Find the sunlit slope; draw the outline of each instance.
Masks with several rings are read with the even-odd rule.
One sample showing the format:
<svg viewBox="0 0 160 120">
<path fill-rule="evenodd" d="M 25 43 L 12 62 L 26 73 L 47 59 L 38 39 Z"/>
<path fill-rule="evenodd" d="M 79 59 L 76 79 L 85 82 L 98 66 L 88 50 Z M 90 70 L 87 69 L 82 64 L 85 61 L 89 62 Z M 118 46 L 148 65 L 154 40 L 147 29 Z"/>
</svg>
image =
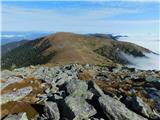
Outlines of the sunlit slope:
<svg viewBox="0 0 160 120">
<path fill-rule="evenodd" d="M 2 68 L 8 68 L 21 67 L 31 65 L 43 64 L 50 65 L 61 65 L 65 64 L 74 63 L 87 64 L 85 63 L 94 64 L 108 64 L 106 65 L 124 64 L 130 62 L 123 58 L 122 59 L 121 52 L 122 52 L 133 55 L 134 56 L 145 57 L 144 52 L 151 52 L 149 50 L 134 44 L 126 42 L 122 42 L 115 40 L 111 38 L 107 38 L 97 37 L 93 35 L 84 35 L 72 33 L 62 32 L 54 34 L 48 36 L 37 39 L 29 42 L 19 47 L 14 49 L 6 54 L 2 56 Z"/>
</svg>

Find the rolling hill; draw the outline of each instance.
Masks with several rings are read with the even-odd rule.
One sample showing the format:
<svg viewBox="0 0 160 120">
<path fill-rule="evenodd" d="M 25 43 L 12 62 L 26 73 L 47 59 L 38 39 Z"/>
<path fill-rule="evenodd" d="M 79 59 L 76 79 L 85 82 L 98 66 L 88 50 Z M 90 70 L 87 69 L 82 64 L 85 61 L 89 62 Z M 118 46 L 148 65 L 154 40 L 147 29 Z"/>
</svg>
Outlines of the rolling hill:
<svg viewBox="0 0 160 120">
<path fill-rule="evenodd" d="M 32 65 L 44 64 L 48 66 L 62 65 L 67 64 L 73 63 L 88 64 L 86 63 L 93 64 L 103 64 L 110 65 L 123 64 L 132 63 L 126 59 L 121 53 L 125 53 L 137 57 L 145 57 L 145 53 L 150 53 L 151 51 L 135 44 L 127 42 L 118 41 L 110 37 L 103 37 L 92 34 L 90 35 L 85 35 L 72 33 L 64 32 L 60 32 L 58 33 L 49 35 L 45 37 L 39 38 L 28 42 L 10 51 L 2 56 L 2 69 L 8 69 L 27 66 Z"/>
</svg>

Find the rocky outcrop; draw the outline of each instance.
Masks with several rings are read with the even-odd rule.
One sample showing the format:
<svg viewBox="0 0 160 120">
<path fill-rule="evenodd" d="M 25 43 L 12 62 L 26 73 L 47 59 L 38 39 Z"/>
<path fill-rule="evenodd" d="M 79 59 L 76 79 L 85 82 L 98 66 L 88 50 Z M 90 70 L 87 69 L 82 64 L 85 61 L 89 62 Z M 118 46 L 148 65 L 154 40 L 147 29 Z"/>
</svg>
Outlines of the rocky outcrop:
<svg viewBox="0 0 160 120">
<path fill-rule="evenodd" d="M 70 119 L 74 119 L 74 120 L 82 120 L 82 119 L 86 119 L 96 114 L 96 110 L 94 109 L 95 108 L 86 102 L 85 99 L 81 97 L 72 97 L 72 96 L 70 96 L 65 99 L 66 108 L 64 110 L 67 110 L 66 113 L 63 114 L 66 114 L 67 113 L 68 115 L 67 116 Z M 67 112 L 67 111 L 70 111 L 70 112 Z M 67 110 L 68 107 L 68 110 Z M 68 116 L 69 115 L 69 116 Z"/>
<path fill-rule="evenodd" d="M 140 97 L 136 96 L 132 96 L 134 97 L 127 97 L 125 101 L 124 102 L 128 108 L 132 109 L 133 111 L 137 111 L 136 112 L 141 114 L 149 118 L 156 119 L 158 119 L 158 117 L 156 113 L 154 113 L 154 112 L 150 107 L 150 106 L 143 102 L 143 101 Z"/>
<path fill-rule="evenodd" d="M 20 114 L 15 115 L 17 114 L 13 115 L 10 115 L 3 119 L 4 120 L 28 120 L 26 113 L 18 113 Z"/>
<path fill-rule="evenodd" d="M 79 80 L 73 80 L 75 81 L 71 81 L 67 83 L 66 87 L 67 91 L 70 95 L 71 96 L 76 97 L 74 96 L 82 97 L 86 99 L 92 99 L 93 95 L 89 90 L 88 92 L 88 87 L 87 83 Z"/>
<path fill-rule="evenodd" d="M 4 83 L 1 83 L 1 89 L 5 88 L 6 87 L 11 84 L 16 83 L 14 82 L 19 82 L 23 80 L 23 78 L 21 77 L 15 76 L 17 75 L 13 72 L 6 70 L 4 71 L 2 71 L 1 75 L 1 79 L 5 81 Z"/>
<path fill-rule="evenodd" d="M 47 101 L 46 103 L 45 101 L 44 113 L 46 117 L 45 119 L 54 120 L 59 120 L 60 119 L 60 115 L 59 110 L 56 103 Z"/>
<path fill-rule="evenodd" d="M 13 79 L 14 86 L 20 79 L 19 78 L 23 79 L 24 81 L 31 80 L 26 84 L 33 87 L 27 87 L 17 86 L 17 89 L 9 92 L 4 92 L 1 97 L 2 99 L 2 113 L 8 111 L 7 117 L 12 116 L 8 114 L 18 113 L 20 112 L 26 112 L 28 119 L 43 120 L 49 119 L 50 120 L 80 120 L 84 119 L 103 120 L 144 120 L 149 119 L 156 120 L 160 119 L 159 111 L 160 101 L 159 87 L 155 83 L 159 83 L 160 71 L 146 71 L 138 70 L 133 68 L 110 66 L 85 65 L 73 64 L 68 65 L 54 67 L 32 66 L 25 68 L 16 69 L 12 71 L 3 71 L 3 78 L 5 83 L 9 79 Z M 20 101 L 23 104 L 31 105 L 30 109 L 36 112 L 34 117 L 32 113 L 24 108 L 20 110 L 15 109 L 15 111 L 11 113 L 9 112 L 9 108 L 11 108 L 14 103 L 11 102 L 18 102 Z M 43 91 L 36 93 L 32 90 L 36 88 L 33 83 L 35 83 L 34 79 L 38 80 L 43 82 L 35 84 L 44 87 Z M 35 93 L 35 100 L 30 96 Z M 7 85 L 7 89 L 11 87 L 12 83 Z M 28 78 L 35 78 L 33 79 L 26 79 Z M 9 101 L 12 104 L 8 104 Z M 4 116 L 2 116 L 5 120 Z M 148 77 L 153 76 L 155 77 Z"/>
<path fill-rule="evenodd" d="M 24 87 L 26 88 L 22 88 L 15 91 L 11 92 L 1 95 L 1 102 L 0 103 L 3 104 L 4 104 L 11 101 L 18 101 L 25 97 L 26 96 L 32 91 L 32 87 Z"/>
<path fill-rule="evenodd" d="M 148 120 L 144 118 L 142 116 L 138 115 L 135 113 L 126 108 L 124 104 L 123 104 L 119 101 L 112 98 L 106 95 L 104 96 L 103 96 L 99 98 L 99 102 L 105 114 L 108 118 L 110 120 Z"/>
</svg>

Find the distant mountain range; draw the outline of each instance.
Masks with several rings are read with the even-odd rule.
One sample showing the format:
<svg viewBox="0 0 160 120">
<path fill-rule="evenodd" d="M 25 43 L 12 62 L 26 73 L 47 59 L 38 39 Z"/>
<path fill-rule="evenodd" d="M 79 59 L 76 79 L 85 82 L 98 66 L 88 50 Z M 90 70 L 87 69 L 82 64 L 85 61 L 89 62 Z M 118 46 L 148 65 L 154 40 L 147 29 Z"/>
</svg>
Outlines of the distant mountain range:
<svg viewBox="0 0 160 120">
<path fill-rule="evenodd" d="M 1 43 L 2 45 L 12 42 L 24 40 L 31 40 L 35 39 L 39 37 L 45 36 L 51 33 L 49 32 L 2 32 L 1 35 Z"/>
<path fill-rule="evenodd" d="M 105 64 L 109 65 L 122 64 L 126 64 L 131 63 L 123 54 L 123 53 L 135 56 L 136 57 L 145 57 L 145 53 L 151 53 L 151 51 L 140 46 L 136 45 L 132 43 L 119 41 L 116 40 L 109 35 L 94 35 L 96 34 L 85 35 L 72 33 L 62 32 L 58 32 L 60 33 L 53 34 L 33 40 L 29 41 L 30 42 L 22 41 L 21 41 L 19 45 L 15 46 L 13 43 L 13 47 L 11 44 L 5 46 L 7 48 L 6 46 L 10 46 L 11 50 L 2 56 L 2 69 L 6 69 L 5 68 L 9 69 L 15 67 L 22 67 L 32 65 L 42 64 L 54 66 L 55 65 L 61 65 L 73 63 L 88 64 L 86 63 L 93 64 Z"/>
<path fill-rule="evenodd" d="M 1 35 L 1 44 L 3 45 L 8 43 L 15 42 L 23 40 L 33 40 L 40 37 L 46 36 L 50 34 L 54 34 L 51 32 L 2 32 Z M 95 33 L 93 34 L 85 34 L 89 36 L 90 36 L 90 35 L 103 38 L 111 38 L 117 40 L 122 37 L 129 37 L 125 35 L 117 35 L 107 34 Z"/>
</svg>

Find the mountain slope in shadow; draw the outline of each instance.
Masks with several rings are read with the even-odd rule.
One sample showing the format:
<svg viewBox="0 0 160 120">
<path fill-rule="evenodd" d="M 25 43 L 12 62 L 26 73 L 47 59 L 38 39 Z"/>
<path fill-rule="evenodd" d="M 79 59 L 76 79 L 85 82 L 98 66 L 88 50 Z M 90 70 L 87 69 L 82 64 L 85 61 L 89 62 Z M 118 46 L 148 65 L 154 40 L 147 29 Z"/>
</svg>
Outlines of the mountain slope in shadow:
<svg viewBox="0 0 160 120">
<path fill-rule="evenodd" d="M 5 44 L 1 46 L 1 54 L 3 55 L 12 50 L 28 42 L 28 40 L 20 40 L 22 41 L 18 41 Z"/>
</svg>

